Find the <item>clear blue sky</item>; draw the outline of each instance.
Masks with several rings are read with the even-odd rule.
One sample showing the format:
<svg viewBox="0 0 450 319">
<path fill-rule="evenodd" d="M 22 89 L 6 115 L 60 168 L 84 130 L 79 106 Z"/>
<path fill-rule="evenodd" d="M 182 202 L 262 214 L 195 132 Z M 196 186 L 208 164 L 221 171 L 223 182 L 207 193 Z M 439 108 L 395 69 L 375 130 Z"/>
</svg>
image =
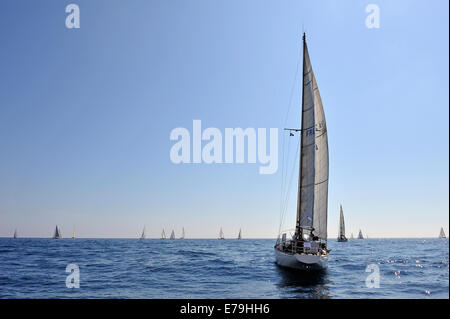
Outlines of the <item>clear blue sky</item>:
<svg viewBox="0 0 450 319">
<path fill-rule="evenodd" d="M 11 236 L 16 226 L 22 236 L 50 237 L 56 223 L 62 228 L 63 236 L 70 236 L 74 224 L 80 237 L 135 237 L 146 224 L 149 237 L 158 237 L 162 229 L 179 231 L 184 225 L 187 237 L 216 237 L 221 225 L 227 237 L 235 237 L 241 227 L 244 237 L 276 237 L 279 224 L 281 169 L 275 175 L 259 175 L 257 164 L 176 165 L 169 162 L 170 132 L 175 127 L 191 128 L 193 119 L 201 119 L 203 125 L 223 129 L 227 127 L 283 127 L 301 47 L 301 32 L 306 29 L 311 59 L 322 97 L 328 124 L 330 157 L 329 210 L 329 237 L 336 237 L 340 202 L 344 207 L 348 234 L 361 229 L 371 237 L 436 237 L 441 226 L 449 233 L 449 148 L 449 82 L 448 1 L 263 1 L 259 0 L 123 1 L 100 0 L 44 1 L 3 0 L 0 5 L 0 236 Z M 70 30 L 65 27 L 65 6 L 72 2 L 81 6 L 81 29 Z M 298 77 L 286 126 L 299 127 L 301 91 Z M 378 4 L 381 11 L 379 30 L 365 28 L 366 5 L 370 3 Z M 291 198 L 287 227 L 294 226 L 295 193 Z"/>
</svg>

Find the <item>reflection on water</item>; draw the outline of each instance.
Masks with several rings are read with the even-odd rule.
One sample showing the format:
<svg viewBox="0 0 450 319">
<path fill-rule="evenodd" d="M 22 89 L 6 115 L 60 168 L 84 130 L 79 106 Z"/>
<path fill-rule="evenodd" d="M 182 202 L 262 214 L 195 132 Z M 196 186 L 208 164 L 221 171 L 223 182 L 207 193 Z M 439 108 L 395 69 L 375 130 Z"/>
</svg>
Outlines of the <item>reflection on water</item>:
<svg viewBox="0 0 450 319">
<path fill-rule="evenodd" d="M 283 298 L 285 294 L 291 298 L 316 298 L 314 299 L 330 298 L 328 288 L 329 282 L 327 270 L 317 270 L 313 271 L 309 270 L 296 270 L 282 267 L 275 265 L 281 281 L 276 285 L 280 288 Z"/>
</svg>

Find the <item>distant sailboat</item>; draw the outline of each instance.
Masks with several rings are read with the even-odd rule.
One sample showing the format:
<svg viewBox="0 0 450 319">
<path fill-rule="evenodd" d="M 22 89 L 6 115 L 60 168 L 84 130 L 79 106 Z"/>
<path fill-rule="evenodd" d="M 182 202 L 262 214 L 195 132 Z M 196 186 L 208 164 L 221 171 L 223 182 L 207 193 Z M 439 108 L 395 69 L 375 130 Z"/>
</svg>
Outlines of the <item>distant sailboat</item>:
<svg viewBox="0 0 450 319">
<path fill-rule="evenodd" d="M 170 239 L 175 239 L 175 234 L 173 229 L 170 236 Z"/>
<path fill-rule="evenodd" d="M 182 230 L 182 234 L 180 238 L 180 239 L 184 239 L 185 237 L 185 231 L 183 226 Z"/>
<path fill-rule="evenodd" d="M 52 238 L 55 239 L 60 239 L 62 238 L 60 228 L 59 230 L 58 226 L 56 226 L 54 234 Z"/>
<path fill-rule="evenodd" d="M 238 238 L 236 239 L 242 239 L 242 236 L 241 229 L 240 229 L 238 234 Z"/>
<path fill-rule="evenodd" d="M 363 235 L 361 230 L 359 230 L 358 239 L 364 239 Z"/>
<path fill-rule="evenodd" d="M 224 234 L 222 230 L 222 228 L 220 228 L 219 237 L 218 239 L 222 239 L 221 240 L 225 239 Z"/>
<path fill-rule="evenodd" d="M 286 239 L 286 233 L 280 233 L 274 248 L 275 252 L 276 262 L 280 266 L 297 269 L 312 270 L 319 270 L 327 267 L 328 256 L 330 251 L 327 247 L 327 215 L 329 163 L 327 128 L 323 106 L 316 79 L 312 67 L 307 47 L 305 33 L 303 39 L 303 55 L 301 129 L 285 129 L 290 131 L 290 136 L 294 136 L 294 132 L 300 132 L 300 156 L 297 201 L 297 210 L 295 232 L 291 239 Z"/>
<path fill-rule="evenodd" d="M 439 235 L 440 240 L 441 239 L 446 238 L 446 236 L 444 231 L 442 227 L 441 227 Z"/>
<path fill-rule="evenodd" d="M 345 235 L 345 228 L 344 217 L 343 212 L 342 205 L 340 205 L 340 219 L 339 228 L 338 239 L 337 237 L 338 242 L 347 242 L 348 240 Z"/>
<path fill-rule="evenodd" d="M 18 238 L 17 229 L 15 229 L 13 237 L 14 239 Z"/>
<path fill-rule="evenodd" d="M 75 225 L 73 229 L 73 234 L 72 239 L 75 239 Z"/>
<path fill-rule="evenodd" d="M 139 239 L 141 240 L 146 239 L 145 226 L 144 226 L 141 236 Z"/>
<path fill-rule="evenodd" d="M 164 228 L 161 234 L 161 239 L 166 239 L 166 231 L 165 233 Z"/>
</svg>

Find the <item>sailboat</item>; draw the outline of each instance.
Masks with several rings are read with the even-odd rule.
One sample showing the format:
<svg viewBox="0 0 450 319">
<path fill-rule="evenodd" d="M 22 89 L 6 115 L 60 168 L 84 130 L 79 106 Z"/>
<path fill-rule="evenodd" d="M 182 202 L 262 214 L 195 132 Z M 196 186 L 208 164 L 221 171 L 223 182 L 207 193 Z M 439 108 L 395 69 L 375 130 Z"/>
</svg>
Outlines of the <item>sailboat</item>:
<svg viewBox="0 0 450 319">
<path fill-rule="evenodd" d="M 338 242 L 347 242 L 348 240 L 345 235 L 345 228 L 344 217 L 343 212 L 342 205 L 340 205 L 340 219 L 339 228 L 338 239 L 337 237 Z"/>
<path fill-rule="evenodd" d="M 142 233 L 139 239 L 141 240 L 146 239 L 145 226 L 144 227 Z"/>
<path fill-rule="evenodd" d="M 56 226 L 54 234 L 52 238 L 55 239 L 60 239 L 62 238 L 60 228 L 59 230 L 58 226 Z"/>
<path fill-rule="evenodd" d="M 218 239 L 222 240 L 225 239 L 224 234 L 222 230 L 222 228 L 220 228 L 219 237 Z"/>
<path fill-rule="evenodd" d="M 18 238 L 17 229 L 15 229 L 13 237 L 14 239 Z"/>
<path fill-rule="evenodd" d="M 173 229 L 170 236 L 170 239 L 175 239 L 175 234 Z"/>
<path fill-rule="evenodd" d="M 237 239 L 242 239 L 242 235 L 241 230 L 240 228 Z"/>
<path fill-rule="evenodd" d="M 185 237 L 185 231 L 183 226 L 182 230 L 182 234 L 180 238 L 180 239 L 184 239 Z"/>
<path fill-rule="evenodd" d="M 277 264 L 284 267 L 306 270 L 318 270 L 326 268 L 330 251 L 327 247 L 327 215 L 329 162 L 327 129 L 323 107 L 317 83 L 313 72 L 307 47 L 305 34 L 303 34 L 303 74 L 302 97 L 302 116 L 301 129 L 285 129 L 290 131 L 290 136 L 294 136 L 293 132 L 300 132 L 301 138 L 301 143 L 297 206 L 297 212 L 295 232 L 291 239 L 286 240 L 286 232 L 279 236 L 274 247 Z"/>
<path fill-rule="evenodd" d="M 364 239 L 363 235 L 361 230 L 359 230 L 358 239 Z"/>
<path fill-rule="evenodd" d="M 440 240 L 441 239 L 446 238 L 445 233 L 442 227 L 441 227 L 439 235 Z"/>
<path fill-rule="evenodd" d="M 166 239 L 166 236 L 164 228 L 161 235 L 161 239 Z"/>
<path fill-rule="evenodd" d="M 72 239 L 75 239 L 75 225 L 73 229 L 73 234 Z"/>
</svg>

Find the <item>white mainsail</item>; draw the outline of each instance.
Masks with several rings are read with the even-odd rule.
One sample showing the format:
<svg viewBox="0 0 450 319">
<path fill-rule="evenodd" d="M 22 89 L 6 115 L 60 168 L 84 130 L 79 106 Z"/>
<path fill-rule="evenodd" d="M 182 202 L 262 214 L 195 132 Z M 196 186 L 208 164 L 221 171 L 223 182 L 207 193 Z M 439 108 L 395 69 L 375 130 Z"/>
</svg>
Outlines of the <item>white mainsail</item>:
<svg viewBox="0 0 450 319">
<path fill-rule="evenodd" d="M 363 235 L 361 230 L 359 230 L 358 239 L 364 239 Z"/>
<path fill-rule="evenodd" d="M 13 238 L 18 238 L 17 229 L 15 229 L 14 233 Z"/>
<path fill-rule="evenodd" d="M 219 239 L 225 239 L 224 236 L 224 232 L 223 234 L 222 228 L 220 228 L 219 237 Z"/>
<path fill-rule="evenodd" d="M 443 239 L 441 238 L 446 238 L 445 233 L 442 227 L 441 226 L 439 237 L 439 238 Z"/>
<path fill-rule="evenodd" d="M 180 238 L 180 239 L 184 239 L 185 237 L 185 231 L 183 226 L 182 230 L 182 234 Z"/>
<path fill-rule="evenodd" d="M 173 229 L 170 236 L 170 239 L 175 239 L 175 234 Z"/>
<path fill-rule="evenodd" d="M 241 239 L 242 237 L 241 229 L 240 229 L 238 234 L 238 238 L 236 239 Z"/>
<path fill-rule="evenodd" d="M 338 239 L 342 239 L 346 240 L 345 233 L 345 228 L 344 217 L 343 212 L 342 205 L 340 205 L 340 219 L 339 226 Z"/>
<path fill-rule="evenodd" d="M 166 239 L 166 236 L 164 228 L 161 235 L 161 239 Z"/>
<path fill-rule="evenodd" d="M 145 226 L 144 226 L 140 239 L 146 239 L 146 237 Z"/>
<path fill-rule="evenodd" d="M 297 213 L 297 233 L 300 226 L 303 229 L 313 229 L 314 234 L 323 240 L 327 240 L 327 217 L 328 185 L 329 165 L 328 146 L 327 129 L 323 107 L 318 87 L 312 68 L 306 43 L 304 40 L 303 82 L 302 125 L 300 166 Z"/>
<path fill-rule="evenodd" d="M 53 239 L 60 239 L 62 238 L 60 230 L 58 227 L 59 226 L 56 226 L 55 231 L 53 237 Z"/>
</svg>

